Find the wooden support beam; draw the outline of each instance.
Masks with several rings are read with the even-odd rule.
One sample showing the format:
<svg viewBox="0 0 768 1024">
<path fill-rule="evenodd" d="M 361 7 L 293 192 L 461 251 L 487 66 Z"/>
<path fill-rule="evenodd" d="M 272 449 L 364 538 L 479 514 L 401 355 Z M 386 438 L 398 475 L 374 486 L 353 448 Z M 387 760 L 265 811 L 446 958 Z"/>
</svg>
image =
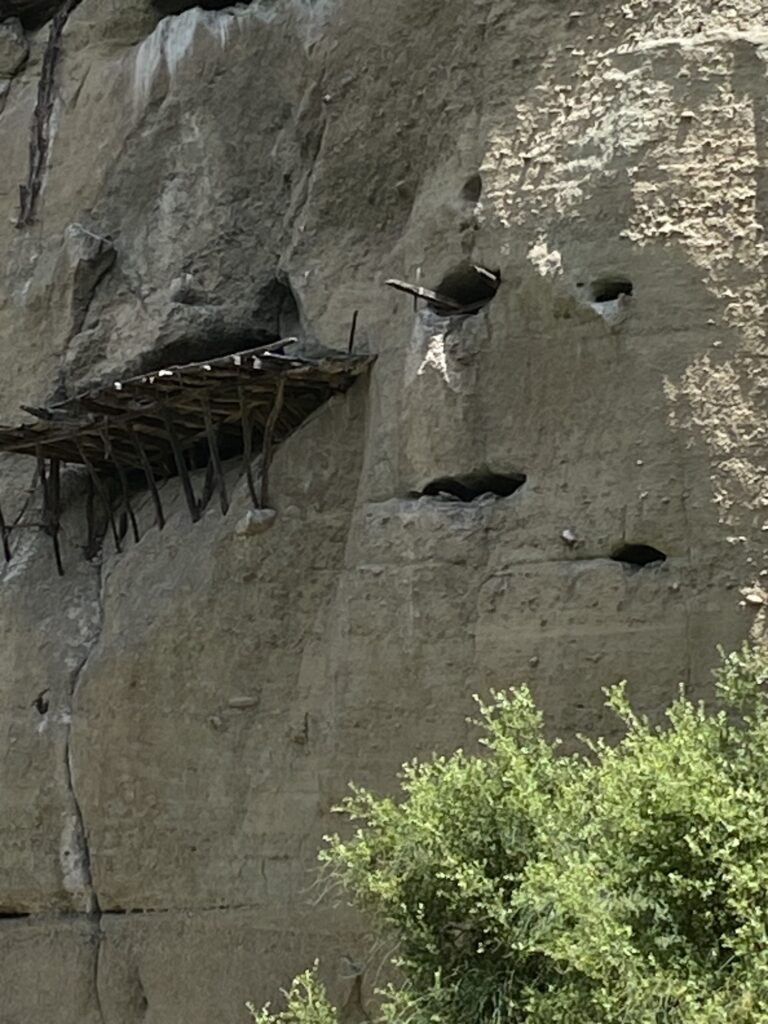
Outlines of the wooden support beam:
<svg viewBox="0 0 768 1024">
<path fill-rule="evenodd" d="M 47 471 L 46 462 L 38 446 L 37 455 L 38 473 L 42 488 L 43 506 L 42 515 L 43 531 L 52 538 L 54 553 L 58 574 L 63 577 L 64 573 L 58 537 L 59 523 L 60 485 L 60 463 L 58 459 L 52 459 L 50 465 L 50 476 Z"/>
<path fill-rule="evenodd" d="M 206 397 L 201 400 L 202 405 L 207 437 L 210 459 L 209 463 L 213 468 L 219 491 L 222 514 L 227 515 L 229 506 L 224 473 L 220 457 L 218 440 L 213 423 L 210 406 Z"/>
<path fill-rule="evenodd" d="M 109 430 L 109 421 L 106 416 L 103 421 L 101 430 L 105 453 L 107 458 L 115 467 L 119 479 L 124 505 L 124 514 L 127 520 L 121 520 L 120 528 L 121 540 L 125 535 L 127 528 L 127 521 L 130 521 L 135 542 L 139 543 L 140 535 L 137 522 L 131 505 L 130 494 L 126 472 L 122 462 L 122 456 L 117 456 Z"/>
<path fill-rule="evenodd" d="M 250 495 L 254 508 L 258 508 L 259 504 L 253 475 L 252 462 L 253 422 L 251 409 L 246 400 L 245 390 L 240 385 L 239 392 L 242 435 L 243 439 L 243 466 L 246 477 Z"/>
<path fill-rule="evenodd" d="M 133 426 L 129 426 L 129 430 L 143 469 L 148 488 L 152 497 L 156 515 L 156 520 L 159 530 L 164 529 L 165 521 L 162 506 L 151 463 L 142 445 L 139 437 Z"/>
<path fill-rule="evenodd" d="M 61 466 L 59 458 L 50 459 L 49 489 L 50 501 L 50 529 L 57 568 L 58 576 L 64 576 L 64 571 L 59 540 L 61 503 L 60 490 L 60 470 Z"/>
<path fill-rule="evenodd" d="M 285 378 L 281 376 L 278 380 L 275 395 L 274 403 L 265 427 L 263 440 L 261 476 L 261 508 L 268 508 L 269 484 L 269 474 L 272 452 L 274 432 L 283 406 L 285 387 Z"/>
<path fill-rule="evenodd" d="M 195 496 L 191 479 L 180 442 L 178 438 L 170 411 L 167 407 L 163 407 L 162 413 L 171 449 L 178 474 L 181 480 L 184 493 L 192 521 L 197 522 L 200 517 L 200 508 Z"/>
<path fill-rule="evenodd" d="M 117 553 L 122 551 L 119 533 L 113 511 L 112 504 L 101 480 L 93 464 L 85 453 L 78 439 L 77 444 L 81 460 L 88 470 L 89 476 L 93 483 L 94 489 L 105 510 L 113 537 Z"/>
<path fill-rule="evenodd" d="M 56 85 L 56 70 L 61 50 L 61 38 L 66 21 L 79 0 L 67 0 L 54 15 L 50 25 L 47 45 L 43 54 L 38 82 L 37 97 L 31 124 L 27 178 L 25 183 L 19 185 L 20 210 L 15 223 L 16 228 L 22 228 L 34 222 L 39 197 L 42 191 L 51 138 L 51 120 L 54 108 Z"/>
<path fill-rule="evenodd" d="M 11 558 L 11 553 L 9 541 L 10 532 L 3 515 L 2 508 L 0 508 L 0 541 L 2 545 L 4 557 L 6 562 L 10 562 Z"/>
<path fill-rule="evenodd" d="M 120 483 L 125 510 L 127 516 L 130 523 L 135 543 L 138 543 L 140 539 L 140 533 L 137 521 L 131 504 L 130 493 L 126 472 L 124 467 L 120 461 L 113 456 L 114 464 L 116 468 Z"/>
<path fill-rule="evenodd" d="M 38 446 L 36 455 L 37 463 L 37 470 L 42 490 L 43 505 L 42 514 L 43 523 L 47 523 L 48 519 L 48 505 L 49 501 L 48 492 L 48 481 L 46 463 L 41 450 L 40 446 Z"/>
<path fill-rule="evenodd" d="M 348 354 L 352 354 L 354 346 L 359 311 L 355 310 L 353 316 L 350 331 L 348 345 Z"/>
<path fill-rule="evenodd" d="M 202 512 L 206 509 L 215 490 L 215 472 L 212 461 L 209 461 L 206 470 L 203 487 L 202 496 L 200 500 L 200 506 Z"/>
<path fill-rule="evenodd" d="M 88 476 L 88 488 L 86 498 L 86 522 L 87 532 L 85 550 L 84 552 L 87 559 L 93 558 L 97 552 L 95 513 L 95 489 L 92 478 Z"/>
</svg>

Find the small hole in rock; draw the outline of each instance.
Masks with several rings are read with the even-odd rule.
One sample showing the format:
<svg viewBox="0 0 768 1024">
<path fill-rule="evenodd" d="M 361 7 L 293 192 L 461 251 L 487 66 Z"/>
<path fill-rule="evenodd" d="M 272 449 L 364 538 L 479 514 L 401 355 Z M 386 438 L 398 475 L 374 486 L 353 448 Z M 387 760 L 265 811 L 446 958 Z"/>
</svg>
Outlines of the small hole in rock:
<svg viewBox="0 0 768 1024">
<path fill-rule="evenodd" d="M 633 286 L 631 281 L 623 278 L 604 278 L 592 282 L 590 286 L 591 300 L 594 303 L 605 303 L 615 301 L 622 295 L 632 296 L 633 292 Z"/>
<path fill-rule="evenodd" d="M 490 494 L 500 498 L 507 497 L 515 493 L 526 481 L 526 475 L 517 473 L 505 475 L 488 472 L 478 472 L 459 476 L 438 478 L 426 485 L 421 494 L 425 496 L 446 496 L 462 502 L 471 502 L 483 495 Z"/>
<path fill-rule="evenodd" d="M 481 199 L 483 185 L 481 175 L 477 172 L 466 180 L 461 191 L 461 198 L 468 203 L 475 204 Z"/>
<path fill-rule="evenodd" d="M 49 700 L 48 695 L 50 691 L 47 688 L 40 692 L 32 703 L 32 707 L 36 709 L 39 715 L 44 716 L 49 711 Z"/>
<path fill-rule="evenodd" d="M 642 544 L 623 544 L 612 553 L 611 559 L 632 566 L 643 567 L 663 562 L 668 558 L 663 552 L 653 546 Z"/>
<path fill-rule="evenodd" d="M 435 287 L 436 298 L 427 302 L 430 309 L 442 315 L 477 313 L 494 298 L 501 282 L 500 270 L 493 270 L 467 262 L 460 264 L 448 272 Z M 444 298 L 448 301 L 443 305 L 439 300 Z"/>
</svg>

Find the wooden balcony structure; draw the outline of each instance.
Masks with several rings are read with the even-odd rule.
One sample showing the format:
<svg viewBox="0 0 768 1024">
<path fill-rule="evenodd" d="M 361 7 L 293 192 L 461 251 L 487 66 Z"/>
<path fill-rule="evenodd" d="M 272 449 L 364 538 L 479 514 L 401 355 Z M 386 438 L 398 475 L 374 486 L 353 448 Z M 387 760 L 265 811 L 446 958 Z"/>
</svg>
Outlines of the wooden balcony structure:
<svg viewBox="0 0 768 1024">
<path fill-rule="evenodd" d="M 158 484 L 171 476 L 179 476 L 192 521 L 196 521 L 216 491 L 224 514 L 229 508 L 224 462 L 239 456 L 254 506 L 263 507 L 268 503 L 269 469 L 273 449 L 333 395 L 347 390 L 358 376 L 368 369 L 375 357 L 331 352 L 318 359 L 284 354 L 294 338 L 269 345 L 228 355 L 208 361 L 169 367 L 93 389 L 40 410 L 24 407 L 37 421 L 13 427 L 0 426 L 0 451 L 36 458 L 43 495 L 43 529 L 52 537 L 58 571 L 63 573 L 58 537 L 61 508 L 60 468 L 69 463 L 86 467 L 89 481 L 89 545 L 93 540 L 93 503 L 97 498 L 104 508 L 118 551 L 129 522 L 137 542 L 140 533 L 130 501 L 138 480 L 150 492 L 159 529 L 165 522 Z M 11 531 L 0 510 L 0 533 L 5 559 L 11 560 Z M 196 494 L 191 473 L 206 469 L 202 493 Z M 259 488 L 254 478 L 253 462 L 255 453 L 261 455 Z"/>
</svg>

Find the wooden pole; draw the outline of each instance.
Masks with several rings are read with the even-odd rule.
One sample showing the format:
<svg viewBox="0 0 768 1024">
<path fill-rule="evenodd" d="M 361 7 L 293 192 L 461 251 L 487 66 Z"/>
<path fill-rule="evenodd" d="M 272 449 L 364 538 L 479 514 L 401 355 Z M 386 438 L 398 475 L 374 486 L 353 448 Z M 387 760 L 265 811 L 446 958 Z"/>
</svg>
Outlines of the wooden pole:
<svg viewBox="0 0 768 1024">
<path fill-rule="evenodd" d="M 212 461 L 209 461 L 206 470 L 203 486 L 202 496 L 200 502 L 201 511 L 206 509 L 214 492 L 215 486 L 215 474 Z"/>
<path fill-rule="evenodd" d="M 86 520 L 87 532 L 85 552 L 86 558 L 91 559 L 96 553 L 97 549 L 96 544 L 95 506 L 95 490 L 92 478 L 88 476 L 88 489 L 86 499 Z"/>
<path fill-rule="evenodd" d="M 262 452 L 261 483 L 261 508 L 268 508 L 269 482 L 269 474 L 273 443 L 274 432 L 283 406 L 285 386 L 285 378 L 281 376 L 278 381 L 273 406 L 266 424 L 264 434 Z"/>
<path fill-rule="evenodd" d="M 52 537 L 55 559 L 59 576 L 64 576 L 64 571 L 59 540 L 60 522 L 60 460 L 53 457 L 50 461 L 49 489 L 50 493 L 50 532 Z"/>
<path fill-rule="evenodd" d="M 128 428 L 135 448 L 139 457 L 153 502 L 156 514 L 156 520 L 159 530 L 164 529 L 165 521 L 159 493 L 150 461 L 134 427 L 130 425 Z"/>
<path fill-rule="evenodd" d="M 115 457 L 113 452 L 113 460 L 119 477 L 125 510 L 131 525 L 135 543 L 138 543 L 140 539 L 140 533 L 137 521 L 131 503 L 129 486 L 125 469 L 119 460 Z"/>
<path fill-rule="evenodd" d="M 176 467 L 180 478 L 192 521 L 197 522 L 200 517 L 200 508 L 195 496 L 192 483 L 181 446 L 174 425 L 169 409 L 165 407 L 161 410 Z"/>
<path fill-rule="evenodd" d="M 355 309 L 353 316 L 350 331 L 348 346 L 348 355 L 353 353 L 359 311 Z"/>
<path fill-rule="evenodd" d="M 251 411 L 247 405 L 244 389 L 239 384 L 238 389 L 240 405 L 240 413 L 243 442 L 243 466 L 246 477 L 250 495 L 254 508 L 258 508 L 259 504 L 252 469 L 252 455 L 253 425 Z"/>
<path fill-rule="evenodd" d="M 43 530 L 52 538 L 57 571 L 60 576 L 64 575 L 58 538 L 58 509 L 60 490 L 60 481 L 59 477 L 60 463 L 58 459 L 51 459 L 50 472 L 50 477 L 46 467 L 46 461 L 42 454 L 40 446 L 36 448 L 37 454 L 38 473 L 41 481 L 43 502 L 42 518 Z"/>
<path fill-rule="evenodd" d="M 77 450 L 81 460 L 88 470 L 89 476 L 93 483 L 94 489 L 100 500 L 106 512 L 115 544 L 115 547 L 118 553 L 122 551 L 119 532 L 116 524 L 110 499 L 106 492 L 93 464 L 85 452 L 79 439 L 76 442 Z"/>
<path fill-rule="evenodd" d="M 0 509 L 0 537 L 2 544 L 5 561 L 10 563 L 11 557 L 11 552 L 9 542 L 9 536 L 10 532 L 6 524 L 1 507 Z"/>
<path fill-rule="evenodd" d="M 222 514 L 227 515 L 229 505 L 223 468 L 221 463 L 217 438 L 214 428 L 210 406 L 207 397 L 203 397 L 201 401 L 203 412 L 210 458 L 210 464 L 213 468 L 219 491 Z"/>
</svg>

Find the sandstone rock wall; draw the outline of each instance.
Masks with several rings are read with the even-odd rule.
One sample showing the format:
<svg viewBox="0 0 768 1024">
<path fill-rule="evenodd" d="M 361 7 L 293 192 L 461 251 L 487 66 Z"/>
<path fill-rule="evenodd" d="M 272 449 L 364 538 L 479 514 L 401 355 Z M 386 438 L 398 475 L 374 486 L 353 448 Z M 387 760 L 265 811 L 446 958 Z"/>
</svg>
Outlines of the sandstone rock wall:
<svg viewBox="0 0 768 1024">
<path fill-rule="evenodd" d="M 170 522 L 158 533 L 145 494 L 141 543 L 84 558 L 83 474 L 65 473 L 64 579 L 57 578 L 28 461 L 0 458 L 0 502 L 13 530 L 14 561 L 0 572 L 0 1021 L 4 1024 L 194 1024 L 245 1019 L 244 1000 L 267 998 L 318 954 L 341 1002 L 353 987 L 341 956 L 365 963 L 368 988 L 387 950 L 371 953 L 363 924 L 319 898 L 313 857 L 349 778 L 388 790 L 403 759 L 470 741 L 471 693 L 530 679 L 557 731 L 612 729 L 601 708 L 601 686 L 628 675 L 639 704 L 657 710 L 682 679 L 700 690 L 716 657 L 714 646 L 764 636 L 766 586 L 766 224 L 768 201 L 765 3 L 706 0 L 589 0 L 576 10 L 553 0 L 268 0 L 164 17 L 150 0 L 81 0 L 64 27 L 43 185 L 34 223 L 15 228 L 47 31 L 21 2 L 3 9 L 24 19 L 0 26 L 0 422 L 16 422 L 20 404 L 37 405 L 123 373 L 246 346 L 285 332 L 343 350 L 353 310 L 360 310 L 357 347 L 379 355 L 369 379 L 326 405 L 277 451 L 270 488 L 278 515 L 270 531 L 243 538 L 234 529 L 250 502 L 233 464 L 233 510 L 190 524 L 175 480 L 162 488 Z M 498 296 L 475 317 L 443 319 L 383 285 L 392 276 L 432 286 L 465 260 L 502 272 Z M 526 478 L 512 496 L 463 503 L 418 496 L 434 480 L 491 473 Z M 609 558 L 624 544 L 654 546 L 665 562 L 636 569 Z"/>
</svg>

